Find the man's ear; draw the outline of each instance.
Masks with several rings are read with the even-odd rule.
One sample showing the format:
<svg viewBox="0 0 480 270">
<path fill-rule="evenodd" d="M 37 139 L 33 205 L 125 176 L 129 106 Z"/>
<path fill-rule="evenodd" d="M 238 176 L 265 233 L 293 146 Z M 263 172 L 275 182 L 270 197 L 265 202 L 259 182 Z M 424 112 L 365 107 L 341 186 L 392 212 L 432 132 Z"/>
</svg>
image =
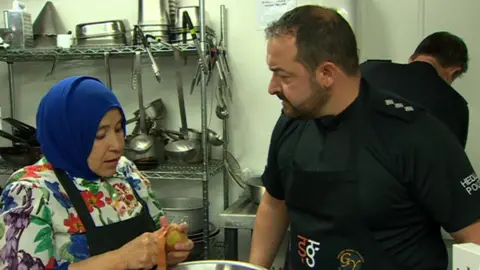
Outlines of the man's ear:
<svg viewBox="0 0 480 270">
<path fill-rule="evenodd" d="M 334 64 L 330 62 L 325 62 L 320 65 L 319 65 L 315 71 L 315 75 L 317 80 L 322 87 L 326 88 L 330 88 L 332 85 L 336 76 L 339 71 L 339 68 Z"/>
</svg>

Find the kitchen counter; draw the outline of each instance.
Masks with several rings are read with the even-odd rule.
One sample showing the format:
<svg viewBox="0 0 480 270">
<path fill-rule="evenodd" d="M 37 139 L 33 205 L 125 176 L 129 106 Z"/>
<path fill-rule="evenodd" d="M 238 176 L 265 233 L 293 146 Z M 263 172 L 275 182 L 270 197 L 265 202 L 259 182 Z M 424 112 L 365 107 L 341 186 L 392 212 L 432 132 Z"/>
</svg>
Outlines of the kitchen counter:
<svg viewBox="0 0 480 270">
<path fill-rule="evenodd" d="M 249 196 L 242 196 L 235 202 L 220 214 L 220 226 L 224 228 L 233 229 L 244 229 L 253 230 L 256 214 L 258 207 L 256 203 L 252 202 Z"/>
<path fill-rule="evenodd" d="M 238 260 L 239 255 L 238 252 L 238 230 L 241 229 L 252 231 L 254 226 L 256 214 L 258 207 L 258 205 L 251 201 L 249 194 L 247 192 L 220 214 L 219 225 L 225 229 L 224 252 L 226 260 Z"/>
</svg>

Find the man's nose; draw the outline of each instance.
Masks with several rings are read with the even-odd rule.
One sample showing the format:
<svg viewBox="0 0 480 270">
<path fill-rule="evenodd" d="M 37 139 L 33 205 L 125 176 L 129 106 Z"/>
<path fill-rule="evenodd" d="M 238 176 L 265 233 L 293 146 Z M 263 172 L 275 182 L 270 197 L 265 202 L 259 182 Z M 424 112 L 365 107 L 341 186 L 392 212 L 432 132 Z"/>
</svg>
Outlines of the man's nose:
<svg viewBox="0 0 480 270">
<path fill-rule="evenodd" d="M 272 95 L 276 95 L 281 91 L 280 86 L 276 81 L 274 77 L 272 76 L 268 89 L 269 94 Z"/>
</svg>

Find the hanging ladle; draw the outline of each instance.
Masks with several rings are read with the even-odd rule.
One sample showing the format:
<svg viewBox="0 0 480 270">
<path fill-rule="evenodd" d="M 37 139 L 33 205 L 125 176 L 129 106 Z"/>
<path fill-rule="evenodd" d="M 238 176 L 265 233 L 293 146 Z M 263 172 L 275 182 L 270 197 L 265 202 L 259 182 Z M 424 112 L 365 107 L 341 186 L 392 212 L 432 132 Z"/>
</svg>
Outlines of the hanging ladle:
<svg viewBox="0 0 480 270">
<path fill-rule="evenodd" d="M 172 47 L 174 53 L 174 57 L 177 67 L 176 76 L 177 90 L 179 105 L 180 109 L 181 121 L 182 126 L 180 132 L 182 135 L 179 139 L 168 143 L 165 147 L 165 153 L 168 157 L 171 162 L 180 163 L 186 163 L 197 162 L 198 153 L 201 151 L 201 144 L 196 140 L 190 140 L 188 137 L 188 132 L 189 132 L 187 124 L 183 88 L 182 75 L 181 77 L 182 61 L 179 49 L 175 47 Z"/>
<path fill-rule="evenodd" d="M 140 120 L 140 134 L 136 135 L 130 142 L 130 148 L 137 152 L 145 152 L 149 150 L 153 145 L 153 137 L 147 134 L 146 125 L 146 119 L 145 112 L 143 104 L 143 94 L 141 74 L 141 52 L 135 52 L 134 68 L 132 85 L 135 91 L 137 89 L 139 106 Z"/>
</svg>

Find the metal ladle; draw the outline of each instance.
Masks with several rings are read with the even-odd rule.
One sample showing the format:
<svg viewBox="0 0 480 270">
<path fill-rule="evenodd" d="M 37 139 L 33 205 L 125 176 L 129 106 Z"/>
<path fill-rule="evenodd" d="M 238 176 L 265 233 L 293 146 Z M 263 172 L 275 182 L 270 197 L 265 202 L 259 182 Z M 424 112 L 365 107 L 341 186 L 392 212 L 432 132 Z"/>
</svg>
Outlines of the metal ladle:
<svg viewBox="0 0 480 270">
<path fill-rule="evenodd" d="M 227 108 L 226 103 L 224 99 L 224 95 L 222 86 L 221 82 L 219 82 L 218 91 L 216 91 L 216 98 L 218 102 L 217 106 L 216 107 L 216 114 L 219 119 L 224 120 L 228 118 L 229 117 L 229 113 Z"/>
<path fill-rule="evenodd" d="M 175 61 L 177 65 L 176 77 L 177 89 L 180 110 L 182 129 L 181 127 L 181 132 L 182 136 L 177 140 L 173 141 L 169 143 L 165 146 L 165 152 L 171 161 L 182 163 L 183 162 L 188 163 L 196 157 L 198 153 L 201 149 L 201 145 L 195 140 L 189 140 L 188 135 L 189 130 L 187 125 L 185 105 L 184 99 L 182 78 L 181 74 L 182 64 L 182 60 L 180 56 L 180 52 L 178 48 L 172 47 L 174 54 Z"/>
<path fill-rule="evenodd" d="M 130 143 L 131 149 L 137 152 L 145 152 L 150 149 L 153 145 L 153 141 L 152 137 L 147 134 L 146 125 L 146 119 L 145 112 L 143 104 L 143 93 L 141 75 L 141 52 L 135 52 L 134 68 L 134 72 L 132 84 L 133 88 L 138 91 L 138 97 L 140 117 L 140 133 L 133 138 Z"/>
</svg>

